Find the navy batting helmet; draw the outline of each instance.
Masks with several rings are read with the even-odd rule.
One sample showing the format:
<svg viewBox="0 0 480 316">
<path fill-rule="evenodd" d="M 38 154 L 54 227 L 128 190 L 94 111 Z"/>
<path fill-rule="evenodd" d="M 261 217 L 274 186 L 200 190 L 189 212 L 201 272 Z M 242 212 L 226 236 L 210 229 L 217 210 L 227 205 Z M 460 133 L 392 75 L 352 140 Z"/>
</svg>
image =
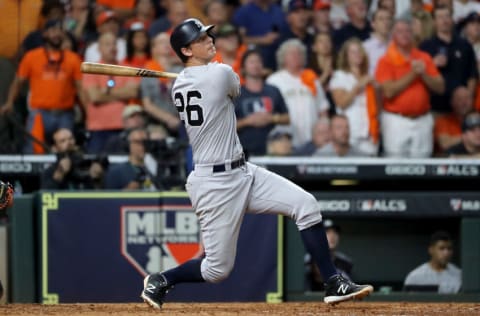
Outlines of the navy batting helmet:
<svg viewBox="0 0 480 316">
<path fill-rule="evenodd" d="M 180 48 L 187 46 L 194 41 L 200 37 L 202 33 L 207 33 L 210 37 L 214 38 L 210 31 L 215 25 L 210 25 L 206 26 L 202 24 L 199 20 L 194 18 L 191 18 L 186 20 L 176 27 L 172 33 L 170 39 L 170 43 L 173 49 L 178 56 L 185 62 L 187 57 L 183 55 Z"/>
</svg>

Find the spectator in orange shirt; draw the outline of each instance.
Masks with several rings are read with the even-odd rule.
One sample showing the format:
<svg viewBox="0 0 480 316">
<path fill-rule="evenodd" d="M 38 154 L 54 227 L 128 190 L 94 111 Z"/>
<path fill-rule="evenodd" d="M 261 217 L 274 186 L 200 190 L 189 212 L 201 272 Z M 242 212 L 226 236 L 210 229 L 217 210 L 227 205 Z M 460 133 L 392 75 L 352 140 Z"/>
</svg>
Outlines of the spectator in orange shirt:
<svg viewBox="0 0 480 316">
<path fill-rule="evenodd" d="M 233 25 L 229 24 L 225 24 L 219 28 L 216 34 L 216 41 L 217 55 L 215 59 L 217 61 L 230 65 L 237 74 L 241 77 L 241 63 L 242 57 L 246 50 L 246 46 L 242 44 L 240 35 L 237 29 Z"/>
<path fill-rule="evenodd" d="M 120 64 L 133 67 L 138 67 L 143 68 L 145 64 L 150 58 L 150 40 L 146 28 L 142 22 L 134 22 L 131 26 L 127 34 L 126 47 L 126 52 L 127 56 Z"/>
<path fill-rule="evenodd" d="M 0 114 L 12 112 L 15 100 L 23 84 L 28 81 L 30 92 L 28 103 L 29 111 L 27 122 L 27 129 L 34 137 L 43 142 L 50 141 L 54 131 L 60 128 L 74 129 L 74 108 L 76 96 L 82 101 L 81 87 L 80 56 L 70 51 L 61 49 L 64 33 L 61 20 L 50 20 L 45 24 L 44 33 L 44 46 L 29 51 L 22 59 L 18 68 L 16 76 L 10 88 L 6 102 L 0 110 Z M 42 148 L 27 142 L 25 149 L 25 153 L 43 153 Z"/>
<path fill-rule="evenodd" d="M 435 120 L 435 128 L 434 132 L 436 145 L 440 153 L 444 153 L 449 148 L 461 142 L 462 134 L 462 130 L 461 125 L 466 114 L 473 110 L 473 97 L 469 89 L 464 86 L 459 86 L 453 91 L 451 101 L 452 113 L 437 116 Z"/>
<path fill-rule="evenodd" d="M 128 99 L 137 98 L 139 92 L 138 83 L 135 78 L 127 77 L 117 77 L 102 75 L 96 75 L 86 74 L 83 79 L 83 86 L 89 98 L 89 102 L 86 108 L 87 118 L 86 123 L 86 127 L 89 132 L 90 136 L 87 147 L 89 153 L 96 154 L 102 152 L 107 141 L 111 137 L 120 133 L 123 129 L 122 114 Z M 116 64 L 116 36 L 111 33 L 101 34 L 99 41 L 99 48 L 101 55 L 101 63 Z"/>
<path fill-rule="evenodd" d="M 409 21 L 403 20 L 398 20 L 393 27 L 392 40 L 385 55 L 381 57 L 377 66 L 375 78 L 380 84 L 384 99 L 383 111 L 381 115 L 381 132 L 383 139 L 384 155 L 390 157 L 429 157 L 433 150 L 433 118 L 430 112 L 430 91 L 437 93 L 443 93 L 445 86 L 444 81 L 429 55 L 415 48 L 412 28 Z"/>
</svg>

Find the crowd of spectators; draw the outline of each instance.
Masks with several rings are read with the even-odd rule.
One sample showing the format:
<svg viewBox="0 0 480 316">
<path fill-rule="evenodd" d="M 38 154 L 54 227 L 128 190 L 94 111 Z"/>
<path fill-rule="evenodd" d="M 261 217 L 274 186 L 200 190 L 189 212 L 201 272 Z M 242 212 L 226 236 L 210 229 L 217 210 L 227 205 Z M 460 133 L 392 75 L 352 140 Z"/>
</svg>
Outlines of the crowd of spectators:
<svg viewBox="0 0 480 316">
<path fill-rule="evenodd" d="M 86 61 L 116 64 L 175 72 L 181 71 L 182 65 L 169 46 L 169 37 L 174 27 L 187 18 L 196 17 L 206 24 L 215 24 L 217 51 L 215 61 L 231 65 L 241 78 L 242 94 L 236 102 L 239 135 L 247 155 L 274 155 L 392 157 L 416 157 L 475 156 L 480 150 L 480 137 L 475 114 L 480 110 L 480 2 L 473 0 L 281 0 L 122 0 L 26 0 L 8 3 L 1 10 L 6 19 L 0 23 L 2 39 L 0 51 L 0 153 L 17 154 L 44 154 L 58 151 L 54 135 L 60 130 L 68 130 L 77 140 L 77 145 L 84 153 L 101 155 L 125 152 L 130 130 L 154 126 L 160 137 L 187 140 L 170 94 L 171 79 L 133 78 L 80 74 L 80 62 Z M 125 116 L 125 108 L 137 109 L 128 113 L 142 116 L 141 124 L 128 125 L 129 115 Z M 279 148 L 274 141 L 282 140 Z"/>
</svg>

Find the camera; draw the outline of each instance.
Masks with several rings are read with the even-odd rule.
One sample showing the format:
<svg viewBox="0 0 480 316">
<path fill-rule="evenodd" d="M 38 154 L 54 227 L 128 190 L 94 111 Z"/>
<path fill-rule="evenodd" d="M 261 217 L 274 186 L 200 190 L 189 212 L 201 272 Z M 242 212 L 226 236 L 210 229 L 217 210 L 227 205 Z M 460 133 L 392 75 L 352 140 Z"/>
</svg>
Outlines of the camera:
<svg viewBox="0 0 480 316">
<path fill-rule="evenodd" d="M 79 151 L 71 151 L 57 154 L 57 161 L 67 157 L 71 160 L 71 168 L 68 174 L 68 178 L 72 181 L 81 183 L 90 181 L 97 180 L 90 177 L 90 168 L 92 164 L 96 162 L 100 164 L 105 171 L 109 164 L 108 157 L 104 156 L 100 156 L 84 154 Z"/>
</svg>

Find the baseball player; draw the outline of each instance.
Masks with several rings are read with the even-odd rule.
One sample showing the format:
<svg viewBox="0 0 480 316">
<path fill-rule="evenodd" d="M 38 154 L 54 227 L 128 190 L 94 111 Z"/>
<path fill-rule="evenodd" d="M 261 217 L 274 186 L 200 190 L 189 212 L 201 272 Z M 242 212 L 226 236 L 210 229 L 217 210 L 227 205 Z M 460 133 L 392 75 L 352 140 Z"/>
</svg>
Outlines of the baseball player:
<svg viewBox="0 0 480 316">
<path fill-rule="evenodd" d="M 213 25 L 205 26 L 197 19 L 187 19 L 175 28 L 170 39 L 171 47 L 184 63 L 185 69 L 179 74 L 172 88 L 172 95 L 181 119 L 185 125 L 193 151 L 194 169 L 188 176 L 186 188 L 199 221 L 206 257 L 191 260 L 173 269 L 148 275 L 144 280 L 144 287 L 141 296 L 147 304 L 155 308 L 161 308 L 167 293 L 175 284 L 185 282 L 219 282 L 227 278 L 233 267 L 239 231 L 243 217 L 246 212 L 258 214 L 281 214 L 292 218 L 297 225 L 306 248 L 317 264 L 326 283 L 325 303 L 333 304 L 352 299 L 360 299 L 368 295 L 374 290 L 371 285 L 358 285 L 348 280 L 337 272 L 330 259 L 329 249 L 318 203 L 314 197 L 295 184 L 278 175 L 245 161 L 242 147 L 236 132 L 236 118 L 232 99 L 239 95 L 240 87 L 239 79 L 230 66 L 217 63 L 210 63 L 216 52 L 212 32 Z"/>
</svg>

